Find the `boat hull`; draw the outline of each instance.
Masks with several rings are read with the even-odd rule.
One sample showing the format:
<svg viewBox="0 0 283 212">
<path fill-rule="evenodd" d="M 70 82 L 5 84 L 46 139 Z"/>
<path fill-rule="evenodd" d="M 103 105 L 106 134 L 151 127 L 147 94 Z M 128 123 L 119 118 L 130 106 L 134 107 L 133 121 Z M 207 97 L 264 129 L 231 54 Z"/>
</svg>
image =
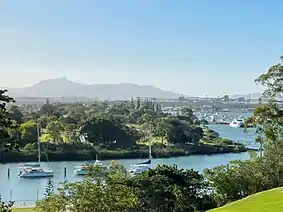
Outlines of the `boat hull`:
<svg viewBox="0 0 283 212">
<path fill-rule="evenodd" d="M 74 170 L 74 173 L 77 175 L 82 175 L 80 176 L 87 175 L 87 171 L 85 170 Z"/>
<path fill-rule="evenodd" d="M 34 168 L 26 168 L 21 170 L 18 176 L 21 178 L 36 178 L 53 177 L 54 175 L 54 174 L 53 170 L 48 169 Z"/>
<path fill-rule="evenodd" d="M 241 123 L 237 124 L 230 123 L 229 126 L 235 128 L 244 128 L 244 124 L 239 124 Z"/>
<path fill-rule="evenodd" d="M 92 166 L 90 165 L 97 166 L 101 166 L 105 167 L 101 161 L 96 160 L 94 164 L 88 164 L 77 167 L 75 167 L 74 173 L 77 175 L 87 175 L 88 173 L 87 167 Z"/>
<path fill-rule="evenodd" d="M 43 178 L 48 177 L 52 177 L 55 175 L 52 173 L 35 173 L 31 174 L 27 173 L 22 173 L 24 174 L 20 174 L 19 177 L 22 178 Z"/>
<path fill-rule="evenodd" d="M 151 169 L 152 169 L 150 165 L 146 164 L 138 164 L 140 165 L 135 165 L 131 168 L 128 170 L 129 174 L 133 176 L 135 176 L 141 174 L 142 172 L 149 171 Z"/>
</svg>

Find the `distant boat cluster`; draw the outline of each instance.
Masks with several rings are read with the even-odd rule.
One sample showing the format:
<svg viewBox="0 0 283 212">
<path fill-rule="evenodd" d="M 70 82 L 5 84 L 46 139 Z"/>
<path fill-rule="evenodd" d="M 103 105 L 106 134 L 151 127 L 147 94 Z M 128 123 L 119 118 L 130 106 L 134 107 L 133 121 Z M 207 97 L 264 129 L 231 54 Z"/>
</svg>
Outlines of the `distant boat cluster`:
<svg viewBox="0 0 283 212">
<path fill-rule="evenodd" d="M 41 164 L 41 153 L 40 146 L 39 127 L 37 123 L 38 147 L 38 162 L 27 163 L 23 165 L 25 166 L 20 167 L 20 171 L 18 175 L 21 178 L 41 178 L 48 177 L 50 178 L 54 176 L 54 173 L 52 169 L 50 169 L 42 168 L 40 162 Z M 151 158 L 152 160 L 151 151 L 151 144 L 149 147 L 149 160 L 132 165 L 128 171 L 128 173 L 132 176 L 134 176 L 140 174 L 144 171 L 148 171 L 151 167 Z M 88 174 L 88 168 L 91 166 L 102 166 L 108 168 L 108 167 L 98 160 L 98 157 L 96 157 L 96 161 L 94 163 L 90 164 L 86 164 L 79 166 L 74 167 L 74 173 L 77 175 L 83 176 Z"/>
</svg>

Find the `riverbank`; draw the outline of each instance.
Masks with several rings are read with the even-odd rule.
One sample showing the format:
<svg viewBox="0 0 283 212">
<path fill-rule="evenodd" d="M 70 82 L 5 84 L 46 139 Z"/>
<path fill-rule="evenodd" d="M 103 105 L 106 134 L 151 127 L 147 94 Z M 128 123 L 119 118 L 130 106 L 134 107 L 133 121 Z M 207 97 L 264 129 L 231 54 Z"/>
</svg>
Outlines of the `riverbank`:
<svg viewBox="0 0 283 212">
<path fill-rule="evenodd" d="M 132 150 L 102 150 L 88 149 L 84 150 L 70 149 L 62 151 L 46 151 L 47 155 L 42 153 L 41 161 L 80 161 L 95 160 L 98 154 L 100 160 L 128 159 L 148 158 L 148 151 L 147 147 L 142 149 Z M 207 155 L 218 154 L 235 153 L 239 153 L 246 152 L 253 149 L 247 148 L 240 144 L 227 145 L 207 144 L 201 144 L 195 145 L 186 145 L 186 148 L 174 147 L 152 147 L 152 158 L 166 158 L 183 156 L 194 155 Z M 0 163 L 27 162 L 33 161 L 37 161 L 37 151 L 27 151 L 23 150 L 21 151 L 4 151 L 0 152 Z"/>
</svg>

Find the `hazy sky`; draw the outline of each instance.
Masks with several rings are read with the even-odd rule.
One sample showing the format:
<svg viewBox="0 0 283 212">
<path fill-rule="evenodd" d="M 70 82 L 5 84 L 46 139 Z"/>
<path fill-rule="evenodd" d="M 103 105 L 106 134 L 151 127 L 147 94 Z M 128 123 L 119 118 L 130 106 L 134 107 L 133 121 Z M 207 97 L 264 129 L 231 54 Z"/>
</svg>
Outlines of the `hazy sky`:
<svg viewBox="0 0 283 212">
<path fill-rule="evenodd" d="M 48 78 L 66 77 L 71 80 L 88 84 L 97 83 L 115 83 L 128 82 L 140 84 L 150 84 L 161 88 L 195 96 L 230 94 L 254 92 L 258 92 L 262 90 L 253 83 L 254 78 L 263 72 L 283 54 L 283 30 L 282 26 L 283 14 L 283 0 L 170 0 L 0 0 L 0 86 L 19 87 L 31 85 Z"/>
</svg>

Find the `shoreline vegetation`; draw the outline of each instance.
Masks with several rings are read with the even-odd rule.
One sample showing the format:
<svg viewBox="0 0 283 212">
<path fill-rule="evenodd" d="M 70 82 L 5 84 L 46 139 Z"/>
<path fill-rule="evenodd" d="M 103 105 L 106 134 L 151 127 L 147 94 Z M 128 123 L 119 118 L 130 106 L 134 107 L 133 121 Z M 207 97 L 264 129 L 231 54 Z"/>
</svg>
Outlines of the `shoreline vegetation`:
<svg viewBox="0 0 283 212">
<path fill-rule="evenodd" d="M 176 145 L 171 145 L 164 139 L 158 137 L 154 137 L 149 141 L 144 141 L 133 147 L 126 149 L 121 148 L 119 149 L 110 149 L 100 148 L 89 143 L 84 143 L 72 142 L 56 144 L 47 142 L 42 142 L 41 145 L 42 150 L 41 155 L 41 160 L 46 162 L 51 161 L 55 162 L 66 161 L 88 161 L 95 160 L 97 156 L 102 160 L 136 159 L 143 159 L 149 157 L 149 145 L 152 144 L 152 151 L 151 153 L 153 158 L 167 158 L 184 156 L 197 155 L 227 154 L 230 153 L 239 153 L 251 151 L 258 151 L 258 149 L 248 148 L 240 142 L 235 142 L 231 140 L 219 137 L 219 134 L 205 126 L 203 126 L 203 136 L 198 143 L 189 143 Z M 25 148 L 11 151 L 0 151 L 0 163 L 29 162 L 38 161 L 38 155 L 36 143 L 25 145 Z"/>
<path fill-rule="evenodd" d="M 69 150 L 63 151 L 47 152 L 48 157 L 47 158 L 42 154 L 41 161 L 59 162 L 64 161 L 88 161 L 95 160 L 98 154 L 100 160 L 108 160 L 131 159 L 148 158 L 148 152 L 147 148 L 142 150 L 103 150 L 99 151 L 95 150 Z M 227 154 L 228 153 L 240 153 L 250 151 L 257 151 L 257 149 L 247 148 L 241 145 L 213 145 L 203 144 L 196 147 L 191 148 L 190 150 L 186 150 L 182 148 L 166 148 L 166 149 L 158 147 L 152 149 L 152 158 L 167 158 L 184 156 L 197 155 Z M 0 154 L 0 163 L 30 162 L 37 161 L 37 152 L 17 151 L 10 151 L 6 152 L 2 151 Z"/>
<path fill-rule="evenodd" d="M 243 144 L 227 139 L 221 138 L 218 133 L 208 128 L 206 120 L 199 120 L 194 114 L 193 110 L 188 107 L 175 108 L 171 111 L 164 110 L 164 106 L 159 103 L 152 100 L 141 100 L 138 98 L 118 103 L 97 101 L 90 104 L 75 103 L 71 104 L 57 103 L 50 103 L 47 98 L 45 104 L 39 106 L 33 105 L 26 105 L 18 106 L 11 103 L 12 99 L 8 100 L 6 116 L 8 117 L 7 129 L 3 132 L 4 137 L 0 150 L 0 163 L 38 161 L 38 156 L 37 147 L 38 139 L 40 140 L 41 152 L 40 151 L 42 161 L 80 161 L 93 160 L 98 156 L 101 160 L 114 159 L 130 159 L 147 158 L 149 154 L 149 145 L 152 145 L 152 156 L 155 158 L 165 158 L 192 155 L 204 155 L 228 153 L 236 153 L 245 152 L 252 149 L 246 148 Z M 4 99 L 9 97 L 3 95 Z"/>
</svg>

